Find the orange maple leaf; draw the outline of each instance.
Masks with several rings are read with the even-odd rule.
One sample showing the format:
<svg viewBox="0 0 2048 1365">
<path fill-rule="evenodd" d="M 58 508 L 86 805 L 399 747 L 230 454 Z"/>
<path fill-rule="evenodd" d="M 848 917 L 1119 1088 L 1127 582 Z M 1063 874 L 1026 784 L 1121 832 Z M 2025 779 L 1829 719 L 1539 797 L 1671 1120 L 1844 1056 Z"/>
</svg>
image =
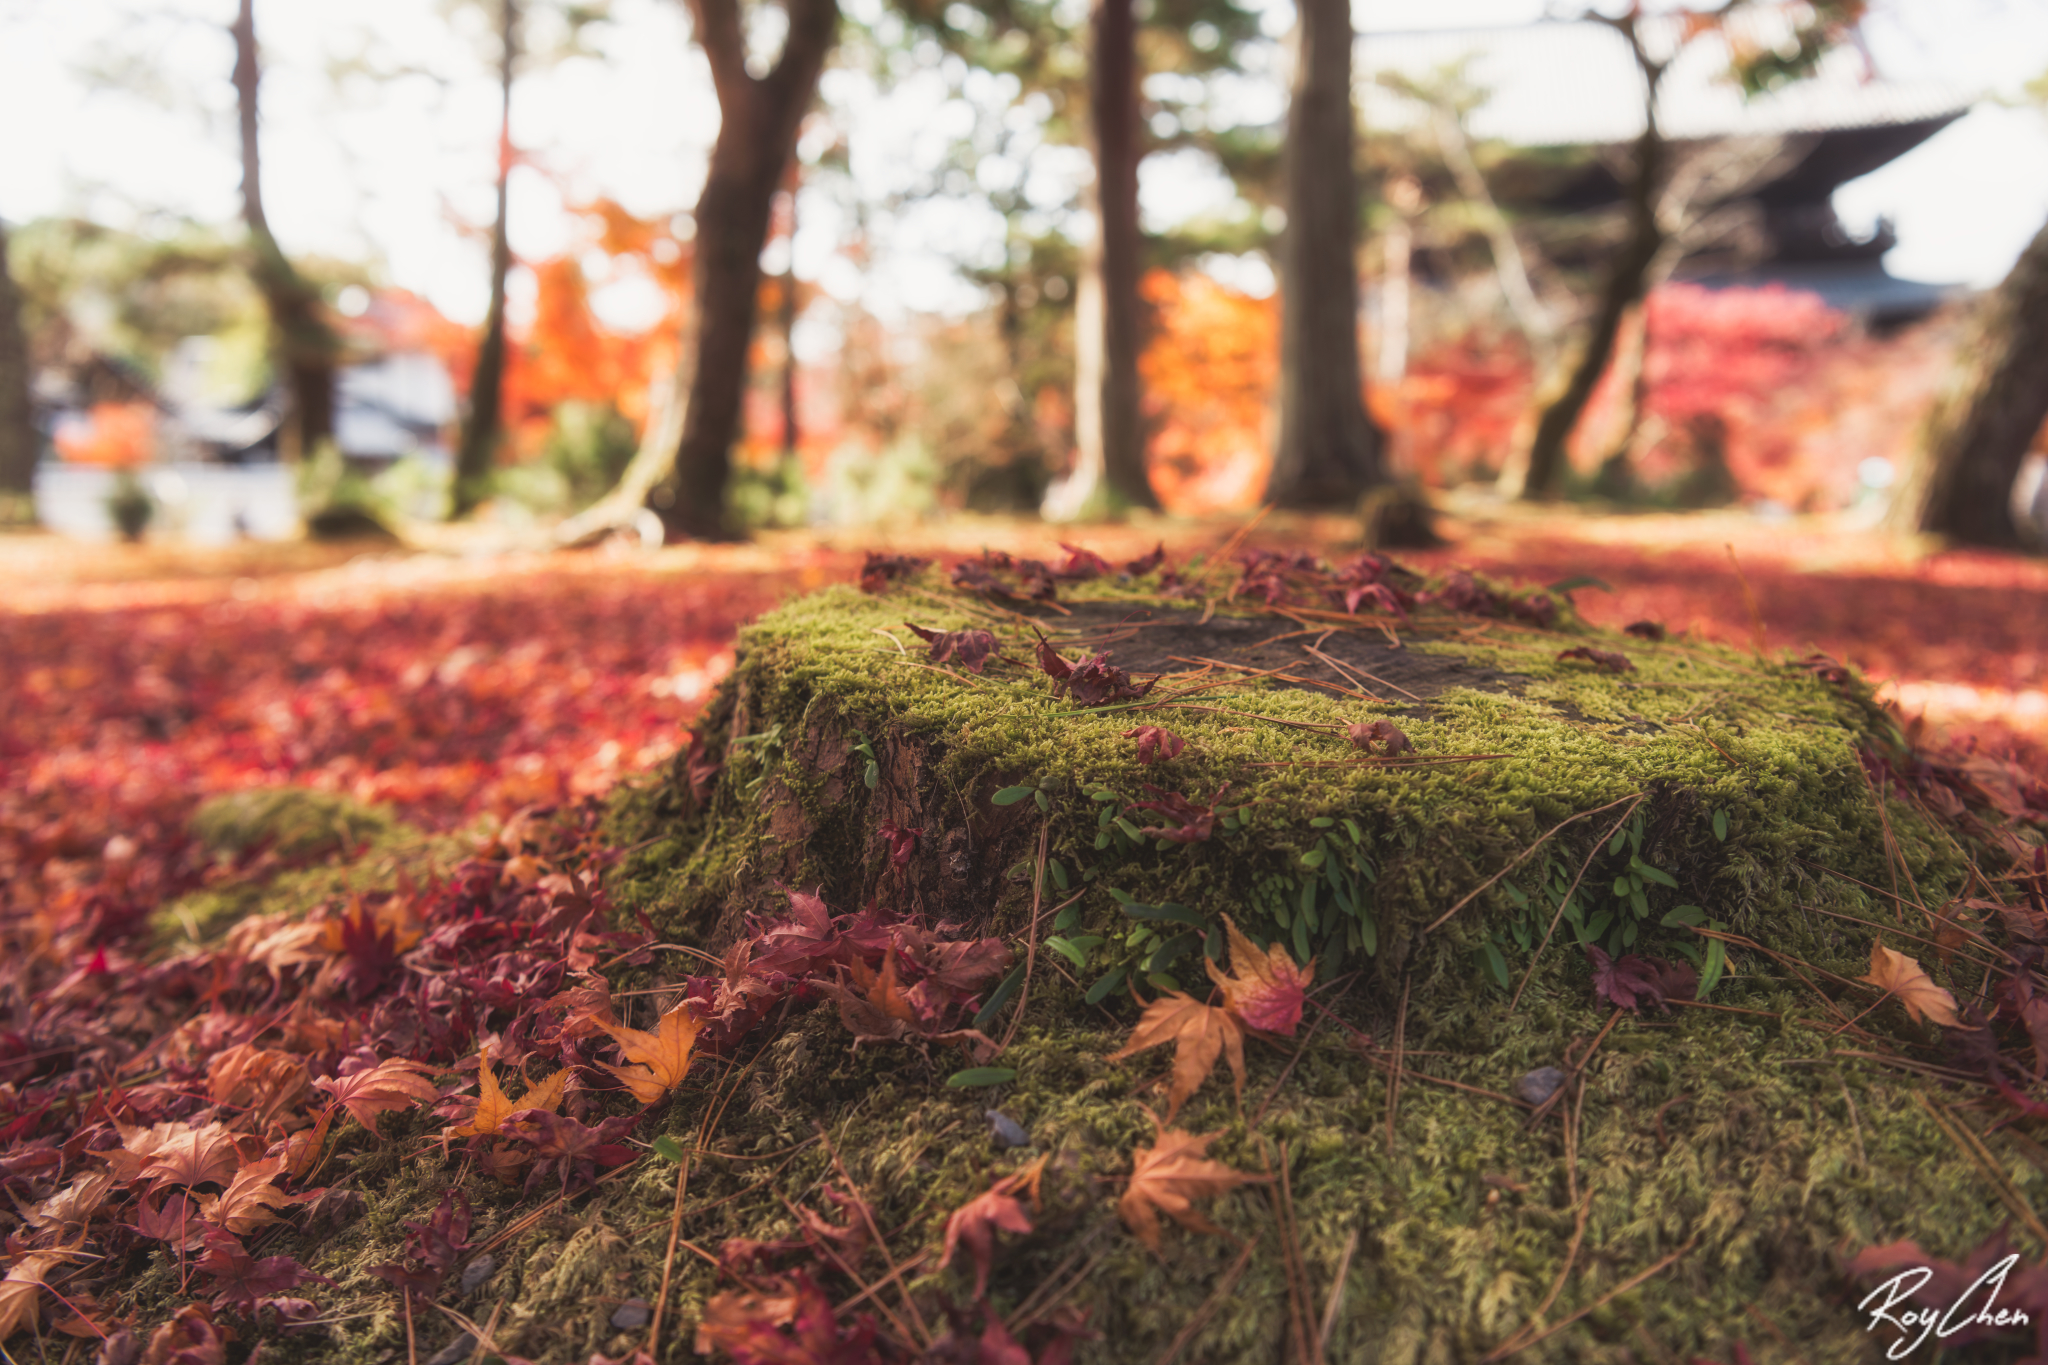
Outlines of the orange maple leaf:
<svg viewBox="0 0 2048 1365">
<path fill-rule="evenodd" d="M 1237 1097 L 1241 1106 L 1244 1085 L 1243 1026 L 1238 1016 L 1225 1007 L 1208 1006 L 1181 992 L 1168 992 L 1146 1006 L 1128 1044 L 1109 1058 L 1114 1061 L 1171 1041 L 1176 1047 L 1166 1115 L 1169 1122 L 1214 1069 L 1219 1057 L 1226 1057 L 1232 1070 Z"/>
<path fill-rule="evenodd" d="M 447 1129 L 448 1137 L 495 1135 L 508 1115 L 523 1109 L 536 1108 L 558 1113 L 570 1072 L 565 1068 L 530 1086 L 518 1101 L 507 1098 L 489 1061 L 479 1058 L 479 1097 L 477 1108 L 468 1124 Z"/>
<path fill-rule="evenodd" d="M 1249 1028 L 1292 1036 L 1300 1023 L 1306 991 L 1315 974 L 1313 958 L 1306 967 L 1297 967 L 1287 949 L 1276 941 L 1270 949 L 1259 949 L 1226 915 L 1222 918 L 1227 929 L 1232 973 L 1226 976 L 1208 959 L 1204 964 L 1212 980 L 1223 990 L 1226 1004 Z"/>
<path fill-rule="evenodd" d="M 1935 985 L 1916 961 L 1873 941 L 1870 973 L 1859 979 L 1897 997 L 1914 1020 L 1926 1019 L 1945 1027 L 1959 1027 L 1954 998 L 1950 992 Z"/>
<path fill-rule="evenodd" d="M 114 1178 L 125 1184 L 149 1178 L 153 1191 L 173 1184 L 189 1186 L 205 1183 L 227 1184 L 240 1164 L 240 1155 L 234 1144 L 234 1135 L 216 1121 L 194 1128 L 171 1120 L 145 1128 L 116 1125 L 123 1139 L 123 1149 L 102 1153 Z"/>
<path fill-rule="evenodd" d="M 33 1252 L 21 1257 L 0 1282 L 0 1340 L 4 1340 L 23 1328 L 36 1328 L 39 1324 L 40 1296 L 44 1278 L 50 1270 L 67 1260 L 61 1252 Z"/>
<path fill-rule="evenodd" d="M 1155 1115 L 1156 1143 L 1134 1152 L 1134 1170 L 1118 1205 L 1120 1216 L 1135 1235 L 1154 1252 L 1160 1250 L 1158 1216 L 1162 1213 L 1194 1232 L 1220 1233 L 1219 1229 L 1193 1207 L 1193 1200 L 1211 1197 L 1240 1185 L 1263 1180 L 1206 1158 L 1207 1147 L 1220 1133 L 1197 1135 L 1162 1126 Z"/>
<path fill-rule="evenodd" d="M 287 1157 L 281 1155 L 252 1163 L 237 1171 L 222 1195 L 200 1195 L 198 1202 L 200 1217 L 237 1235 L 244 1235 L 263 1225 L 280 1221 L 272 1209 L 300 1202 L 302 1197 L 290 1195 L 271 1182 L 284 1168 Z"/>
<path fill-rule="evenodd" d="M 630 1065 L 622 1067 L 605 1064 L 605 1069 L 619 1078 L 642 1104 L 653 1104 L 681 1083 L 689 1068 L 693 1046 L 702 1025 L 684 1001 L 662 1015 L 656 1032 L 648 1032 L 598 1022 L 619 1046 Z"/>
<path fill-rule="evenodd" d="M 1016 1193 L 1027 1189 L 1036 1207 L 1039 1184 L 1048 1157 L 1042 1156 L 1031 1165 L 995 1182 L 991 1189 L 955 1210 L 949 1217 L 944 1232 L 944 1248 L 939 1269 L 945 1269 L 963 1244 L 976 1264 L 976 1300 L 984 1298 L 992 1257 L 994 1232 L 998 1229 L 1019 1233 L 1030 1233 L 1033 1227 Z"/>
<path fill-rule="evenodd" d="M 267 1123 L 300 1098 L 310 1085 L 310 1079 L 302 1060 L 286 1052 L 261 1048 L 245 1042 L 214 1055 L 207 1067 L 209 1094 L 216 1103 L 241 1107 L 259 1126 Z"/>
<path fill-rule="evenodd" d="M 346 1076 L 315 1079 L 314 1086 L 332 1095 L 334 1100 L 363 1126 L 375 1133 L 377 1115 L 436 1100 L 438 1093 L 432 1082 L 426 1079 L 427 1066 L 404 1059 L 394 1058 Z"/>
</svg>

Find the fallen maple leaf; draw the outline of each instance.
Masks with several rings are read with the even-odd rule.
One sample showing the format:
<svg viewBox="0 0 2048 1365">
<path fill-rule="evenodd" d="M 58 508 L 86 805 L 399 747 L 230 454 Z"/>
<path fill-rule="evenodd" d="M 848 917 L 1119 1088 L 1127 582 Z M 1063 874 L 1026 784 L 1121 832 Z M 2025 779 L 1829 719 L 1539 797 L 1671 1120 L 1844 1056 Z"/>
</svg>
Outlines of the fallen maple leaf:
<svg viewBox="0 0 2048 1365">
<path fill-rule="evenodd" d="M 1163 1213 L 1193 1232 L 1217 1233 L 1221 1231 L 1193 1207 L 1193 1200 L 1212 1197 L 1235 1187 L 1262 1179 L 1205 1158 L 1208 1146 L 1220 1133 L 1197 1135 L 1162 1126 L 1155 1116 L 1156 1139 L 1153 1145 L 1134 1152 L 1134 1170 L 1118 1205 L 1121 1218 L 1142 1243 L 1156 1252 L 1160 1249 L 1158 1215 Z"/>
<path fill-rule="evenodd" d="M 4 1340 L 25 1327 L 33 1329 L 39 1324 L 40 1298 L 44 1276 L 65 1259 L 60 1253 L 36 1252 L 24 1256 L 11 1267 L 0 1284 L 0 1340 Z"/>
<path fill-rule="evenodd" d="M 1016 1193 L 1029 1189 L 1035 1205 L 1039 1183 L 1048 1157 L 1042 1156 L 1026 1168 L 996 1181 L 989 1190 L 952 1212 L 944 1230 L 944 1247 L 939 1268 L 944 1271 L 964 1244 L 976 1267 L 975 1299 L 984 1299 L 992 1259 L 994 1232 L 999 1229 L 1021 1234 L 1032 1232 L 1032 1225 Z"/>
<path fill-rule="evenodd" d="M 52 1229 L 61 1233 L 68 1228 L 83 1228 L 105 1200 L 116 1180 L 110 1171 L 81 1175 L 69 1186 L 28 1209 L 24 1217 L 31 1226 L 41 1229 Z"/>
<path fill-rule="evenodd" d="M 872 594 L 883 592 L 892 583 L 908 577 L 931 561 L 927 559 L 898 555 L 888 555 L 869 551 L 859 574 L 859 585 L 862 591 Z"/>
<path fill-rule="evenodd" d="M 1882 945 L 1874 940 L 1872 946 L 1871 971 L 1859 980 L 1876 986 L 1888 994 L 1896 996 L 1912 1018 L 1917 1021 L 1924 1019 L 1944 1027 L 1959 1027 L 1954 998 L 1950 992 L 1935 985 L 1916 961 Z"/>
<path fill-rule="evenodd" d="M 1661 1012 L 1668 1013 L 1667 999 L 1690 1000 L 1697 992 L 1697 976 L 1691 967 L 1630 954 L 1614 959 L 1597 946 L 1589 944 L 1584 947 L 1595 968 L 1594 987 L 1596 996 L 1622 1009 L 1638 1012 L 1643 1001 L 1655 1004 Z"/>
<path fill-rule="evenodd" d="M 1292 1036 L 1300 1022 L 1307 988 L 1314 976 L 1314 959 L 1304 967 L 1297 967 L 1287 949 L 1277 942 L 1269 949 L 1261 949 L 1238 930 L 1227 915 L 1223 917 L 1227 932 L 1232 973 L 1226 976 L 1212 961 L 1204 960 L 1209 976 L 1224 992 L 1226 1006 L 1252 1029 Z"/>
<path fill-rule="evenodd" d="M 288 1194 L 273 1183 L 273 1178 L 283 1170 L 287 1158 L 281 1155 L 252 1163 L 237 1171 L 221 1195 L 200 1195 L 197 1208 L 202 1219 L 237 1235 L 244 1235 L 263 1225 L 280 1221 L 272 1209 L 304 1201 L 306 1196 Z"/>
<path fill-rule="evenodd" d="M 737 1365 L 870 1365 L 875 1360 L 874 1327 L 864 1316 L 847 1328 L 838 1322 L 831 1299 L 800 1272 L 770 1292 L 724 1292 L 711 1297 L 699 1322 L 694 1347 L 701 1356 L 723 1349 Z"/>
<path fill-rule="evenodd" d="M 446 1130 L 449 1137 L 496 1135 L 508 1116 L 521 1109 L 536 1108 L 557 1112 L 562 1101 L 570 1072 L 565 1068 L 530 1086 L 517 1102 L 507 1098 L 488 1059 L 479 1058 L 479 1097 L 476 1108 L 468 1123 Z"/>
<path fill-rule="evenodd" d="M 206 1252 L 195 1267 L 211 1276 L 216 1293 L 212 1304 L 217 1308 L 233 1307 L 247 1316 L 258 1300 L 309 1282 L 330 1285 L 333 1281 L 305 1269 L 297 1260 L 287 1255 L 253 1258 L 235 1236 L 216 1231 L 209 1233 Z"/>
<path fill-rule="evenodd" d="M 310 1077 L 302 1060 L 286 1052 L 260 1048 L 245 1042 L 215 1055 L 207 1065 L 208 1093 L 216 1103 L 245 1109 L 260 1128 L 298 1100 L 310 1086 Z"/>
<path fill-rule="evenodd" d="M 314 1080 L 315 1087 L 325 1091 L 362 1126 L 376 1133 L 375 1118 L 382 1113 L 395 1111 L 436 1100 L 438 1091 L 426 1077 L 429 1067 L 401 1058 L 390 1058 L 347 1075 Z"/>
<path fill-rule="evenodd" d="M 1136 748 L 1138 761 L 1143 765 L 1178 757 L 1184 749 L 1185 741 L 1181 736 L 1156 726 L 1142 725 L 1121 733 L 1123 738 L 1133 738 L 1137 741 Z"/>
<path fill-rule="evenodd" d="M 630 1065 L 621 1067 L 604 1064 L 605 1069 L 620 1079 L 642 1104 L 655 1103 L 681 1083 L 689 1068 L 693 1046 L 702 1025 L 685 1001 L 662 1015 L 656 1031 L 649 1032 L 598 1022 L 620 1048 Z"/>
<path fill-rule="evenodd" d="M 1385 755 L 1391 756 L 1404 752 L 1414 752 L 1414 746 L 1405 733 L 1388 720 L 1379 719 L 1369 722 L 1354 722 L 1348 727 L 1347 736 L 1355 746 L 1370 753 L 1376 744 L 1382 746 Z"/>
<path fill-rule="evenodd" d="M 928 660 L 933 664 L 941 664 L 955 658 L 972 673 L 982 674 L 987 658 L 996 648 L 995 638 L 988 630 L 934 631 L 905 621 L 905 626 L 930 645 Z"/>
<path fill-rule="evenodd" d="M 217 1122 L 193 1128 L 174 1122 L 164 1122 L 146 1129 L 117 1126 L 123 1138 L 123 1150 L 103 1153 L 115 1178 L 123 1183 L 151 1179 L 153 1192 L 171 1184 L 190 1186 L 205 1183 L 227 1184 L 240 1164 L 240 1156 L 234 1144 L 234 1135 Z"/>
<path fill-rule="evenodd" d="M 1220 1056 L 1228 1058 L 1240 1105 L 1245 1080 L 1242 1021 L 1228 1008 L 1206 1005 L 1181 992 L 1168 992 L 1147 1005 L 1128 1044 L 1108 1059 L 1119 1060 L 1167 1042 L 1175 1044 L 1175 1057 L 1168 1095 L 1168 1122 L 1213 1070 Z"/>
</svg>

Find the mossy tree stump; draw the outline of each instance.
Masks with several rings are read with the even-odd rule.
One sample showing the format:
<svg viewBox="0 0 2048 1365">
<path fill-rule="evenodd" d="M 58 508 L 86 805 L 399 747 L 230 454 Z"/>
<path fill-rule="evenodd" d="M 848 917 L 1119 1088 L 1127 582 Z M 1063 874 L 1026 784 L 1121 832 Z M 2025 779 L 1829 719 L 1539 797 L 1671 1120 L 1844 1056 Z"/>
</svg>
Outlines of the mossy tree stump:
<svg viewBox="0 0 2048 1365">
<path fill-rule="evenodd" d="M 1294 1362 L 1305 1313 L 1327 1360 L 1479 1360 L 1533 1319 L 1573 1322 L 1520 1352 L 1531 1360 L 1716 1359 L 1780 1330 L 1815 1361 L 1872 1355 L 1837 1251 L 1905 1237 L 1958 1257 L 2006 1218 L 1980 1173 L 1959 1160 L 1907 1075 L 1854 1056 L 1853 1031 L 1880 1030 L 1905 1048 L 1937 1041 L 1888 1004 L 1837 1035 L 1876 995 L 1855 985 L 1877 936 L 1906 949 L 1924 924 L 1888 888 L 1938 906 L 1964 889 L 1965 848 L 1910 801 L 1877 797 L 1859 755 L 1898 741 L 1860 683 L 1695 642 L 1623 639 L 1583 627 L 1566 606 L 1481 592 L 1494 616 L 1425 608 L 1412 621 L 1161 597 L 1156 579 L 1103 578 L 1022 609 L 939 587 L 933 574 L 877 595 L 837 587 L 790 604 L 743 631 L 735 670 L 665 780 L 619 800 L 616 834 L 642 846 L 614 878 L 614 894 L 675 938 L 718 953 L 748 926 L 786 915 L 789 889 L 817 890 L 836 913 L 869 905 L 1010 940 L 1034 968 L 1022 1019 L 1013 996 L 987 1018 L 1016 1081 L 983 1091 L 945 1085 L 958 1060 L 905 1047 L 853 1049 L 829 1006 L 785 1020 L 718 1130 L 724 1150 L 776 1152 L 824 1127 L 906 1257 L 936 1243 L 946 1215 L 1020 1163 L 991 1143 L 984 1109 L 999 1109 L 1053 1159 L 1035 1232 L 1000 1243 L 990 1293 L 999 1313 L 1056 1300 L 1088 1310 L 1087 1361 L 1155 1360 L 1204 1311 L 1181 1360 Z M 1220 1074 L 1180 1114 L 1179 1127 L 1222 1134 L 1210 1155 L 1254 1171 L 1284 1160 L 1308 1308 L 1293 1311 L 1277 1206 L 1256 1186 L 1210 1209 L 1230 1238 L 1171 1233 L 1161 1256 L 1119 1227 L 1113 1202 L 1134 1147 L 1150 1141 L 1164 1055 L 1107 1060 L 1129 1036 L 1136 992 L 1206 988 L 1199 958 L 1220 950 L 1222 917 L 1317 964 L 1318 1003 L 1298 1037 L 1255 1046 L 1242 1103 Z M 1595 999 L 1582 943 L 1706 965 L 1713 938 L 1738 945 L 1705 1006 L 1623 1017 Z M 1102 650 L 1132 674 L 1167 673 L 1139 703 L 1082 707 L 1032 663 L 1039 630 L 1070 660 Z M 785 1206 L 756 1196 L 690 1227 L 698 1240 L 787 1233 Z M 1000 651 L 978 674 L 932 654 L 906 627 L 990 631 Z M 1144 832 L 1176 824 L 1136 804 L 1167 792 L 1217 815 L 1208 838 L 1175 841 Z M 1563 1096 L 1539 1116 L 1510 1097 L 1521 1077 L 1547 1066 L 1567 1074 Z M 1349 726 L 1390 719 L 1414 751 L 1374 756 L 1350 743 Z M 1143 765 L 1130 729 L 1161 726 L 1186 741 L 1179 756 Z M 931 1259 L 912 1278 L 965 1303 L 972 1273 Z M 775 1179 L 795 1199 L 831 1169 L 815 1152 Z M 719 1286 L 702 1265 L 683 1278 L 686 1315 Z M 1583 646 L 1627 655 L 1627 671 L 1559 653 Z M 2022 1165 L 2007 1174 L 2038 1200 L 2041 1173 Z M 1243 1244 L 1253 1248 L 1232 1289 L 1218 1290 Z M 703 1118 L 678 1105 L 678 1133 Z"/>
</svg>

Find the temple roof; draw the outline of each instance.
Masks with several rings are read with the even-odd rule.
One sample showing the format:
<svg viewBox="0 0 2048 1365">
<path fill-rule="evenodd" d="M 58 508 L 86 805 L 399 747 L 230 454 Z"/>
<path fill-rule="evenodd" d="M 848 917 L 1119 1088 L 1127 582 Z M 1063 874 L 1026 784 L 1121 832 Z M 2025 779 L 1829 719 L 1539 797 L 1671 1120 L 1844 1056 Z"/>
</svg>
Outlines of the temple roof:
<svg viewBox="0 0 2048 1365">
<path fill-rule="evenodd" d="M 1643 126 L 1642 84 L 1626 41 L 1611 26 L 1571 19 L 1510 27 L 1365 33 L 1358 41 L 1356 72 L 1367 127 L 1394 129 L 1416 126 L 1423 115 L 1417 104 L 1377 83 L 1384 72 L 1422 81 L 1445 69 L 1462 67 L 1463 79 L 1490 95 L 1468 118 L 1473 137 L 1529 147 L 1620 143 L 1638 136 Z M 1869 130 L 1926 124 L 1938 127 L 1968 110 L 1975 93 L 1942 84 L 1893 82 L 1875 78 L 1863 53 L 1850 45 L 1828 54 L 1812 76 L 1747 100 L 1729 73 L 1729 41 L 1719 32 L 1698 36 L 1677 54 L 1660 88 L 1660 118 L 1665 135 L 1675 140 Z M 1750 10 L 1730 17 L 1737 40 L 1768 47 L 1784 46 L 1791 32 L 1778 12 Z M 1680 34 L 1674 15 L 1646 21 L 1645 40 L 1653 53 L 1671 51 Z M 1881 160 L 1842 175 L 1845 180 L 1883 164 Z"/>
</svg>

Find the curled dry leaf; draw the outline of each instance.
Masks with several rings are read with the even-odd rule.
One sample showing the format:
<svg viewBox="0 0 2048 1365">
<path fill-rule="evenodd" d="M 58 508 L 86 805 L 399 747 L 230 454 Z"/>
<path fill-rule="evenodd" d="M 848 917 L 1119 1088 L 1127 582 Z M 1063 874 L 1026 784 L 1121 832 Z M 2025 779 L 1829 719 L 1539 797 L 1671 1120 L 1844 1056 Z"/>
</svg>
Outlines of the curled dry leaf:
<svg viewBox="0 0 2048 1365">
<path fill-rule="evenodd" d="M 1690 1000 L 1696 997 L 1698 976 L 1688 964 L 1674 964 L 1629 953 L 1615 960 L 1596 945 L 1587 944 L 1585 950 L 1595 969 L 1594 984 L 1596 997 L 1623 1009 L 1639 1011 L 1642 1003 L 1653 1003 L 1661 1012 L 1668 1013 L 1667 1000 Z"/>
<path fill-rule="evenodd" d="M 1405 733 L 1388 720 L 1379 719 L 1369 722 L 1354 722 L 1348 728 L 1347 735 L 1353 745 L 1369 753 L 1378 745 L 1387 757 L 1404 752 L 1414 752 L 1414 746 Z"/>
<path fill-rule="evenodd" d="M 1147 1005 L 1128 1044 L 1108 1058 L 1116 1061 L 1170 1041 L 1175 1046 L 1175 1057 L 1168 1095 L 1168 1122 L 1208 1077 L 1220 1057 L 1228 1057 L 1240 1105 L 1245 1078 L 1242 1022 L 1229 1008 L 1206 1005 L 1181 992 L 1168 992 Z"/>
<path fill-rule="evenodd" d="M 653 1104 L 681 1083 L 689 1068 L 693 1047 L 702 1025 L 685 1001 L 664 1013 L 654 1033 L 601 1023 L 605 1031 L 617 1043 L 630 1065 L 621 1067 L 605 1064 L 605 1069 L 620 1079 L 642 1104 Z"/>
<path fill-rule="evenodd" d="M 1861 980 L 1897 997 L 1910 1016 L 1917 1021 L 1924 1019 L 1944 1027 L 1960 1026 L 1953 994 L 1935 985 L 1916 961 L 1873 941 L 1870 972 Z"/>
<path fill-rule="evenodd" d="M 61 1253 L 34 1252 L 20 1258 L 0 1281 L 0 1340 L 4 1340 L 23 1328 L 33 1329 L 39 1324 L 40 1296 L 44 1279 L 50 1271 L 66 1259 Z"/>
<path fill-rule="evenodd" d="M 1263 1179 L 1205 1158 L 1208 1147 L 1221 1133 L 1197 1135 L 1160 1125 L 1154 1118 L 1157 1134 L 1154 1144 L 1134 1152 L 1134 1170 L 1117 1206 L 1124 1223 L 1148 1248 L 1160 1250 L 1158 1216 L 1163 1213 L 1193 1232 L 1216 1233 L 1221 1231 L 1194 1207 L 1194 1200 L 1209 1198 L 1244 1184 Z"/>
<path fill-rule="evenodd" d="M 943 1270 L 951 1263 L 957 1251 L 964 1245 L 976 1267 L 975 1299 L 985 1298 L 993 1251 L 994 1234 L 997 1229 L 1022 1234 L 1032 1232 L 1032 1225 L 1017 1194 L 1027 1190 L 1035 1207 L 1038 1201 L 1039 1184 L 1048 1157 L 1042 1156 L 1026 1168 L 996 1181 L 989 1190 L 954 1211 L 949 1217 L 944 1231 L 944 1248 L 939 1268 Z"/>
<path fill-rule="evenodd" d="M 936 632 L 905 621 L 906 627 L 930 645 L 929 662 L 939 664 L 956 659 L 972 673 L 981 674 L 984 670 L 987 658 L 997 649 L 995 639 L 989 631 L 982 629 Z"/>
<path fill-rule="evenodd" d="M 1298 968 L 1286 948 L 1276 941 L 1270 949 L 1261 949 L 1237 929 L 1227 914 L 1223 919 L 1227 931 L 1232 972 L 1227 976 L 1205 958 L 1208 974 L 1224 993 L 1226 1005 L 1249 1028 L 1292 1036 L 1300 1023 L 1307 987 L 1314 979 L 1314 961 Z"/>
<path fill-rule="evenodd" d="M 377 1115 L 435 1101 L 439 1093 L 426 1075 L 431 1069 L 422 1064 L 400 1058 L 391 1058 L 344 1076 L 316 1079 L 313 1084 L 327 1093 L 361 1125 L 375 1133 Z"/>
<path fill-rule="evenodd" d="M 1136 753 L 1140 764 L 1149 765 L 1158 761 L 1175 759 L 1183 752 L 1186 741 L 1180 736 L 1157 726 L 1142 725 L 1121 733 L 1121 738 L 1136 739 Z"/>
<path fill-rule="evenodd" d="M 248 1164 L 237 1172 L 220 1195 L 199 1195 L 198 1211 L 202 1219 L 237 1235 L 244 1235 L 263 1225 L 279 1221 L 278 1215 L 271 1210 L 304 1201 L 307 1196 L 288 1194 L 271 1182 L 285 1167 L 286 1156 L 281 1155 Z"/>
</svg>

